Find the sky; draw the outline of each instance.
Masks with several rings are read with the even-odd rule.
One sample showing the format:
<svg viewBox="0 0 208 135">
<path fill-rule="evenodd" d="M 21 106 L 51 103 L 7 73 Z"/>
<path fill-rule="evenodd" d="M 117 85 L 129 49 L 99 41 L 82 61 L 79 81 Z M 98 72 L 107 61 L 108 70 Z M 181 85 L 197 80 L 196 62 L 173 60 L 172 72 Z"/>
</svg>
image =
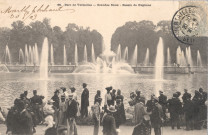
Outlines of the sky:
<svg viewBox="0 0 208 135">
<path fill-rule="evenodd" d="M 74 13 L 70 13 L 70 11 L 58 12 L 52 12 L 38 13 L 36 20 L 42 20 L 46 17 L 51 19 L 51 23 L 52 27 L 57 25 L 61 27 L 64 31 L 68 23 L 74 23 L 78 25 L 78 26 L 89 27 L 96 30 L 101 33 L 104 39 L 104 44 L 108 47 L 110 46 L 110 42 L 112 34 L 113 34 L 117 27 L 124 25 L 127 21 L 136 21 L 138 22 L 144 20 L 150 20 L 155 24 L 162 20 L 171 20 L 174 14 L 179 8 L 179 3 L 175 1 L 171 1 L 167 2 L 163 1 L 156 2 L 152 1 L 151 2 L 129 1 L 108 1 L 110 0 L 102 1 L 86 1 L 88 2 L 80 1 L 65 1 L 59 2 L 61 1 L 52 0 L 49 2 L 44 2 L 37 0 L 34 2 L 29 1 L 25 2 L 21 0 L 15 1 L 2 0 L 0 4 L 0 12 L 5 10 L 7 7 L 12 6 L 12 9 L 22 9 L 26 5 L 31 5 L 31 9 L 37 5 L 39 8 L 42 4 L 47 5 L 48 3 L 51 7 L 56 8 L 58 4 L 94 4 L 119 4 L 150 4 L 152 5 L 147 7 L 135 6 L 125 7 L 121 6 L 117 7 L 100 7 L 96 6 L 90 7 L 89 6 L 83 7 L 72 7 L 68 6 L 63 8 L 68 9 L 74 9 L 75 11 Z M 0 27 L 11 27 L 11 23 L 14 21 L 19 20 L 19 18 L 15 19 L 13 18 L 9 18 L 10 14 L 0 14 Z M 24 20 L 25 24 L 29 24 L 31 21 L 30 19 Z"/>
</svg>

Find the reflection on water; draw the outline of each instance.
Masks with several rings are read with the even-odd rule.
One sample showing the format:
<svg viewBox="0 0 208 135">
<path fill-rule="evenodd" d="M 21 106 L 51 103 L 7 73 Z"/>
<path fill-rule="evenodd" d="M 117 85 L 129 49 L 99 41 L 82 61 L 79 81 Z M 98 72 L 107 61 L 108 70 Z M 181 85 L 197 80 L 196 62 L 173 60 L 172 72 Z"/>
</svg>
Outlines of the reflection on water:
<svg viewBox="0 0 208 135">
<path fill-rule="evenodd" d="M 117 89 L 121 89 L 122 93 L 126 99 L 124 101 L 127 106 L 129 98 L 129 93 L 138 89 L 139 89 L 144 96 L 149 99 L 151 94 L 154 93 L 155 87 L 157 86 L 158 82 L 154 80 L 154 75 L 148 74 L 134 74 L 130 75 L 122 74 L 50 74 L 48 80 L 44 81 L 39 79 L 39 74 L 33 73 L 0 73 L 1 76 L 0 81 L 0 96 L 1 100 L 0 102 L 0 106 L 4 107 L 8 107 L 12 105 L 15 98 L 19 97 L 19 96 L 23 91 L 28 90 L 28 97 L 32 97 L 32 90 L 37 89 L 39 94 L 42 93 L 43 89 L 47 89 L 48 93 L 48 98 L 51 98 L 55 89 L 64 86 L 69 92 L 69 88 L 73 86 L 77 89 L 78 99 L 80 101 L 82 90 L 82 83 L 84 82 L 88 84 L 88 88 L 90 93 L 90 104 L 93 105 L 94 96 L 97 90 L 101 90 L 103 98 L 106 91 L 105 87 L 109 86 L 113 86 L 113 88 Z M 195 90 L 201 87 L 205 90 L 207 90 L 207 74 L 165 74 L 164 77 L 164 81 L 160 82 L 163 86 L 163 90 L 168 97 L 170 98 L 173 92 L 180 91 L 183 93 L 183 89 L 186 88 L 193 94 Z"/>
</svg>

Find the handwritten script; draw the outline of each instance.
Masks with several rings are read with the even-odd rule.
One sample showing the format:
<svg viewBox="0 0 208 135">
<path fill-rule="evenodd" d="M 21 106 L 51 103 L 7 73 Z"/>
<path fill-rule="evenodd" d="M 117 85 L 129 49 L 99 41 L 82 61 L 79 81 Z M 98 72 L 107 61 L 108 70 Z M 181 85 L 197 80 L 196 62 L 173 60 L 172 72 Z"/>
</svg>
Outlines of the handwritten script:
<svg viewBox="0 0 208 135">
<path fill-rule="evenodd" d="M 13 18 L 16 19 L 22 19 L 24 21 L 28 19 L 34 20 L 37 19 L 38 14 L 49 12 L 62 12 L 67 11 L 71 13 L 75 12 L 75 10 L 73 9 L 68 9 L 64 6 L 60 6 L 55 8 L 53 8 L 49 5 L 44 5 L 44 4 L 40 6 L 30 6 L 32 5 L 23 6 L 23 8 L 20 8 L 18 9 L 11 6 L 10 6 L 4 10 L 0 10 L 0 14 L 8 14 L 11 19 Z"/>
</svg>

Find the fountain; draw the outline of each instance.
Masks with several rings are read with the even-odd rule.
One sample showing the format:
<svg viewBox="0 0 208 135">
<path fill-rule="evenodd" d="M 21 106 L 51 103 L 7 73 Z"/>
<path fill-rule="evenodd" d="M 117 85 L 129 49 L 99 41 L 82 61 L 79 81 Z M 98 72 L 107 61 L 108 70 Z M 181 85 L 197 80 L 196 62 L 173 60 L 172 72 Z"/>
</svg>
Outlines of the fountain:
<svg viewBox="0 0 208 135">
<path fill-rule="evenodd" d="M 99 57 L 98 56 L 95 63 L 85 62 L 85 63 L 78 66 L 74 71 L 74 73 L 134 73 L 134 71 L 131 66 L 127 63 L 123 62 L 119 62 L 115 61 L 116 55 L 115 53 L 109 50 L 105 50 Z"/>
<path fill-rule="evenodd" d="M 144 62 L 144 66 L 148 66 L 149 64 L 149 48 L 147 48 L 146 53 L 146 54 Z"/>
<path fill-rule="evenodd" d="M 10 51 L 8 47 L 8 45 L 6 45 L 6 48 L 5 53 L 6 51 L 5 56 L 5 64 L 7 64 L 6 60 L 7 62 L 7 57 L 10 65 L 11 63 L 11 58 Z"/>
<path fill-rule="evenodd" d="M 25 63 L 23 51 L 20 47 L 19 54 L 19 64 L 24 63 Z"/>
<path fill-rule="evenodd" d="M 83 57 L 84 62 L 88 63 L 86 62 L 88 62 L 87 51 L 86 44 L 84 47 L 84 59 Z"/>
<path fill-rule="evenodd" d="M 95 58 L 94 45 L 92 43 L 91 55 L 92 53 L 91 59 L 92 57 L 92 63 L 95 63 Z"/>
<path fill-rule="evenodd" d="M 170 52 L 169 48 L 167 48 L 167 66 L 171 66 L 171 59 Z"/>
<path fill-rule="evenodd" d="M 176 53 L 176 60 L 177 64 L 181 65 L 181 60 L 182 56 L 181 58 L 182 55 L 180 46 L 178 46 Z"/>
<path fill-rule="evenodd" d="M 198 67 L 202 67 L 202 63 L 201 56 L 199 50 L 197 50 L 197 65 Z"/>
<path fill-rule="evenodd" d="M 33 63 L 35 66 L 36 61 L 35 57 L 36 58 L 35 50 L 35 46 L 32 46 L 32 51 L 33 59 Z"/>
<path fill-rule="evenodd" d="M 51 65 L 54 65 L 54 54 L 53 45 L 51 43 L 51 50 L 50 54 L 52 55 L 50 55 Z"/>
<path fill-rule="evenodd" d="M 25 46 L 25 64 L 28 64 L 29 62 L 28 50 L 27 43 Z"/>
<path fill-rule="evenodd" d="M 132 58 L 131 63 L 132 66 L 137 66 L 137 61 L 138 53 L 138 49 L 136 48 L 138 48 L 136 44 L 135 47 Z"/>
<path fill-rule="evenodd" d="M 184 51 L 182 51 L 181 54 L 181 64 L 182 66 L 186 66 L 187 65 L 186 60 L 184 53 Z"/>
<path fill-rule="evenodd" d="M 31 66 L 33 63 L 33 53 L 32 48 L 33 47 L 29 46 L 29 62 Z"/>
<path fill-rule="evenodd" d="M 39 56 L 37 44 L 35 44 L 35 64 L 38 65 L 39 65 Z"/>
<path fill-rule="evenodd" d="M 162 88 L 162 82 L 160 81 L 163 81 L 164 65 L 164 61 L 163 42 L 162 38 L 160 37 L 157 48 L 157 51 L 155 63 L 155 80 L 157 81 L 156 83 L 155 90 L 155 94 L 158 98 L 159 90 L 163 89 Z"/>
<path fill-rule="evenodd" d="M 43 79 L 48 79 L 48 39 L 46 38 L 45 37 L 42 47 L 41 59 L 40 66 L 40 78 Z"/>
<path fill-rule="evenodd" d="M 47 92 L 47 87 L 48 71 L 48 47 L 49 49 L 48 44 L 48 40 L 49 39 L 45 38 L 42 46 L 41 59 L 40 63 L 40 67 L 39 71 L 40 71 L 39 73 L 41 82 L 40 80 L 40 86 L 42 94 L 45 96 L 45 100 L 47 100 L 48 93 Z"/>
<path fill-rule="evenodd" d="M 63 58 L 64 56 L 63 60 L 64 58 L 63 64 L 66 65 L 67 65 L 67 60 L 66 51 L 65 44 L 64 46 L 64 53 Z"/>
<path fill-rule="evenodd" d="M 75 65 L 78 65 L 78 53 L 77 44 L 75 44 L 75 55 L 74 53 L 75 57 L 74 55 Z"/>
<path fill-rule="evenodd" d="M 191 54 L 191 50 L 190 45 L 187 50 L 186 48 L 186 57 L 187 61 L 190 66 L 193 66 L 192 55 Z"/>
<path fill-rule="evenodd" d="M 125 47 L 123 58 L 124 61 L 128 61 L 128 47 Z"/>
<path fill-rule="evenodd" d="M 116 57 L 116 61 L 119 62 L 121 61 L 121 47 L 119 43 L 117 50 Z"/>
</svg>

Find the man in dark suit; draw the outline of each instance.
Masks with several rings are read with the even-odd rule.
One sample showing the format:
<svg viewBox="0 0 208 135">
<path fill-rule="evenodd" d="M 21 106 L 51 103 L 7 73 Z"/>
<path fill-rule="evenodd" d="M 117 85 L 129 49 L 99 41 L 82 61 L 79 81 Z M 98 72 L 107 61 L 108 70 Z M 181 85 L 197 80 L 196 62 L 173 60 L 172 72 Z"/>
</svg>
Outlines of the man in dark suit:
<svg viewBox="0 0 208 135">
<path fill-rule="evenodd" d="M 33 95 L 35 95 L 31 98 L 31 102 L 32 110 L 34 114 L 37 119 L 38 120 L 34 123 L 37 124 L 38 124 L 44 120 L 43 115 L 42 106 L 42 102 L 43 104 L 41 96 L 37 95 L 37 90 L 33 90 Z"/>
<path fill-rule="evenodd" d="M 160 95 L 158 98 L 159 98 L 159 103 L 162 107 L 163 113 L 163 117 L 164 115 L 163 119 L 166 120 L 166 115 L 165 115 L 167 104 L 167 96 L 163 94 L 163 91 L 159 91 Z"/>
<path fill-rule="evenodd" d="M 115 118 L 113 117 L 113 113 L 117 112 L 116 111 L 115 106 L 111 106 L 107 109 L 107 113 L 108 114 L 104 115 L 103 120 L 103 135 L 117 135 L 116 127 Z"/>
<path fill-rule="evenodd" d="M 191 94 L 189 95 L 187 95 L 186 100 L 184 104 L 183 108 L 185 115 L 186 126 L 186 130 L 191 130 L 189 129 L 193 130 L 194 128 L 194 104 L 192 100 L 191 102 Z"/>
<path fill-rule="evenodd" d="M 174 126 L 177 125 L 177 128 L 180 129 L 180 120 L 179 115 L 181 114 L 182 110 L 182 104 L 179 99 L 178 96 L 178 94 L 176 93 L 174 93 L 172 99 L 169 99 L 167 103 L 168 103 L 168 108 L 170 113 L 170 117 L 172 129 L 174 129 Z"/>
<path fill-rule="evenodd" d="M 184 89 L 184 93 L 182 97 L 182 98 L 184 105 L 189 98 L 190 96 L 191 98 L 191 94 L 187 92 L 189 91 L 186 89 Z"/>
<path fill-rule="evenodd" d="M 57 89 L 54 93 L 54 95 L 51 99 L 54 101 L 53 106 L 57 108 L 55 109 L 59 109 L 59 90 Z"/>
<path fill-rule="evenodd" d="M 89 90 L 85 87 L 87 87 L 87 84 L 85 83 L 83 83 L 83 87 L 84 89 L 81 96 L 81 117 L 84 118 L 82 117 L 87 117 L 88 116 L 88 112 L 89 100 Z"/>
</svg>

